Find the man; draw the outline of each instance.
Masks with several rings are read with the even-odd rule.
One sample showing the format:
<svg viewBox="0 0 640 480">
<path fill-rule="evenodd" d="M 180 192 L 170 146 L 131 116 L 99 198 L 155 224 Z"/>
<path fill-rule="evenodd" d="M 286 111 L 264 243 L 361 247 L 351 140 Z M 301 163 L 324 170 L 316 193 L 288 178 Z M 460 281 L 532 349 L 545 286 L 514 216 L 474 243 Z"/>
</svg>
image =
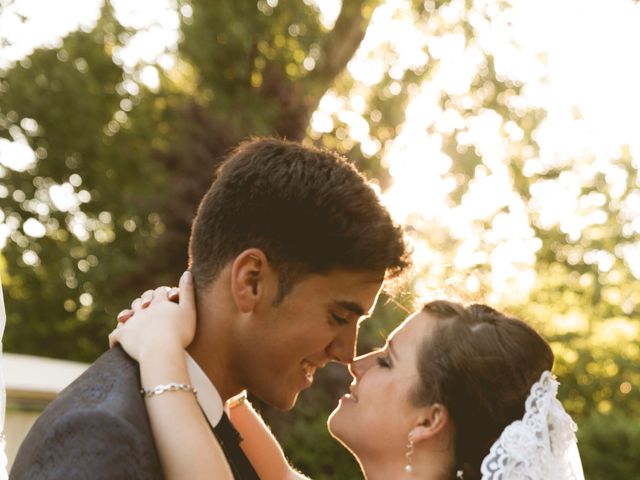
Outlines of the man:
<svg viewBox="0 0 640 480">
<path fill-rule="evenodd" d="M 282 409 L 292 408 L 300 391 L 311 385 L 315 370 L 330 361 L 348 363 L 353 357 L 359 319 L 371 312 L 385 277 L 396 275 L 407 265 L 407 254 L 400 229 L 395 226 L 362 175 L 335 154 L 276 139 L 259 139 L 242 144 L 230 154 L 198 209 L 190 241 L 190 267 L 195 285 L 198 317 L 195 337 L 188 349 L 189 374 L 193 384 L 198 390 L 198 401 L 223 449 L 236 478 L 258 478 L 239 447 L 240 439 L 221 410 L 222 402 L 246 389 L 265 402 Z M 147 479 L 162 477 L 143 402 L 137 365 L 118 348 L 106 353 L 43 412 L 22 445 L 12 471 L 12 479 L 134 478 Z"/>
</svg>

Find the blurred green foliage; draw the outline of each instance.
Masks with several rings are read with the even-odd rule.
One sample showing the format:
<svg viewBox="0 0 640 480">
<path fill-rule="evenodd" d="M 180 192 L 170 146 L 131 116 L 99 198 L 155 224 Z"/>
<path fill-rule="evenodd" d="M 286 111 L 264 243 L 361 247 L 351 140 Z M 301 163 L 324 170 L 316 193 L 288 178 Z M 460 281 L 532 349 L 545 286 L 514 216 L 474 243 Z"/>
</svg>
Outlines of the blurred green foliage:
<svg viewBox="0 0 640 480">
<path fill-rule="evenodd" d="M 293 0 L 246 2 L 179 1 L 176 7 L 180 14 L 180 38 L 171 68 L 158 67 L 159 87 L 150 89 L 141 79 L 145 65 L 127 66 L 117 54 L 137 32 L 119 21 L 107 2 L 96 25 L 69 34 L 57 46 L 40 48 L 0 73 L 0 138 L 29 144 L 37 160 L 23 171 L 0 167 L 0 221 L 10 234 L 0 257 L 8 316 L 5 343 L 7 351 L 91 361 L 104 350 L 116 313 L 147 288 L 174 283 L 186 264 L 186 247 L 191 220 L 221 156 L 241 140 L 253 135 L 279 135 L 341 151 L 384 188 L 390 185 L 390 175 L 381 155 L 397 136 L 416 87 L 433 79 L 442 60 L 426 46 L 426 61 L 420 66 L 393 70 L 399 54 L 390 44 L 379 48 L 385 67 L 380 81 L 365 87 L 344 69 L 360 45 L 379 0 L 346 1 L 332 29 L 323 26 L 312 3 Z M 440 93 L 441 108 L 468 120 L 489 112 L 497 114 L 508 153 L 508 180 L 527 214 L 528 226 L 539 243 L 535 260 L 535 282 L 527 297 L 503 301 L 503 306 L 535 324 L 554 344 L 562 399 L 580 425 L 580 439 L 587 479 L 629 479 L 637 470 L 640 401 L 639 284 L 623 252 L 639 245 L 627 207 L 640 195 L 640 181 L 630 153 L 623 148 L 615 165 L 604 165 L 590 159 L 531 169 L 526 166 L 540 155 L 535 132 L 545 113 L 521 105 L 523 85 L 499 72 L 493 54 L 481 49 L 482 56 L 467 92 Z M 325 419 L 350 381 L 345 369 L 336 366 L 319 374 L 314 388 L 302 394 L 297 410 L 285 414 L 261 407 L 293 463 L 314 478 L 359 478 L 356 461 L 326 433 Z M 451 285 L 451 279 L 473 275 L 481 285 L 479 292 L 461 291 L 467 298 L 480 299 L 491 290 L 492 262 L 479 262 L 464 273 L 454 266 L 461 243 L 443 223 L 413 217 L 406 223 L 410 234 L 437 255 L 422 275 L 433 285 Z M 446 132 L 430 126 L 428 133 L 442 136 L 442 151 L 453 160 L 449 175 L 456 180 L 448 199 L 451 209 L 469 200 L 469 189 L 494 169 L 476 146 L 462 141 L 470 125 L 462 121 Z M 479 48 L 475 25 L 496 15 L 470 2 L 456 2 L 461 13 L 452 20 L 450 1 L 414 1 L 410 15 L 431 39 L 460 32 L 468 48 Z M 344 100 L 360 94 L 366 102 L 361 115 L 381 149 L 373 155 L 349 135 L 349 125 L 336 113 L 331 131 L 317 133 L 308 127 L 314 111 L 327 91 Z M 382 298 L 374 318 L 363 325 L 359 348 L 363 352 L 382 343 L 382 339 L 413 307 L 412 284 L 397 299 Z M 541 218 L 535 193 L 554 184 L 577 190 L 579 234 Z M 501 219 L 512 214 L 513 205 L 508 203 L 476 222 L 479 251 L 500 254 L 492 235 Z M 22 227 L 31 218 L 46 228 L 42 236 Z M 514 124 L 522 135 L 508 135 Z M 55 195 L 66 191 L 66 204 Z"/>
<path fill-rule="evenodd" d="M 619 415 L 594 415 L 581 424 L 579 435 L 579 444 L 584 467 L 587 477 L 591 480 L 599 480 L 633 478 L 637 478 L 640 467 L 640 460 L 637 453 L 640 448 L 640 423 L 637 418 L 632 420 L 627 417 Z"/>
</svg>

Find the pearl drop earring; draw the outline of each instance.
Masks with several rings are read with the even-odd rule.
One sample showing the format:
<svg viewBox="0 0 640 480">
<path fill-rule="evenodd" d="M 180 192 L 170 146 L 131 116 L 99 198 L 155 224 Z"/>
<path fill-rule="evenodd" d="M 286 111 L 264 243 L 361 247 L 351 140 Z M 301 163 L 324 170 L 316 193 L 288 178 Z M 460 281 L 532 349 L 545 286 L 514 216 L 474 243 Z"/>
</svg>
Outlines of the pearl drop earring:
<svg viewBox="0 0 640 480">
<path fill-rule="evenodd" d="M 408 433 L 408 438 L 407 451 L 405 454 L 406 459 L 406 463 L 404 468 L 405 472 L 409 473 L 410 475 L 413 471 L 413 467 L 411 463 L 411 457 L 414 453 L 414 447 L 412 439 L 412 432 Z"/>
</svg>

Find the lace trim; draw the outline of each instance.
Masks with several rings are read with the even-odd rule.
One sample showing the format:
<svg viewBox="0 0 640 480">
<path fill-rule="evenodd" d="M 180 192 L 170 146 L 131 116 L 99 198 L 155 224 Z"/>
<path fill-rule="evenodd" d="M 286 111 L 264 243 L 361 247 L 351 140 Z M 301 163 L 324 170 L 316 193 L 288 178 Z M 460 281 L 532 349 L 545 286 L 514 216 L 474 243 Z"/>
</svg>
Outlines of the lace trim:
<svg viewBox="0 0 640 480">
<path fill-rule="evenodd" d="M 538 382 L 533 385 L 525 405 L 526 409 L 523 419 L 514 422 L 505 428 L 500 437 L 493 445 L 481 465 L 482 480 L 579 480 L 583 478 L 581 470 L 577 472 L 575 467 L 567 457 L 576 441 L 575 433 L 577 429 L 576 425 L 556 398 L 558 383 L 549 371 L 545 371 Z"/>
</svg>

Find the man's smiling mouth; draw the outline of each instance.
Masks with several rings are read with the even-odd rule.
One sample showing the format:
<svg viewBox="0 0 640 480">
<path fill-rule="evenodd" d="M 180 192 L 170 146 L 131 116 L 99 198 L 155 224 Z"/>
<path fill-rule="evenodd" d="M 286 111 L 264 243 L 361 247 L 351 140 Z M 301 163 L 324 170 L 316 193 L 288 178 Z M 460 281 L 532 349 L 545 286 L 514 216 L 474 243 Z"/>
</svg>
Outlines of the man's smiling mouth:
<svg viewBox="0 0 640 480">
<path fill-rule="evenodd" d="M 302 366 L 306 377 L 309 382 L 313 382 L 313 379 L 316 368 L 316 366 L 309 362 L 303 359 Z"/>
</svg>

